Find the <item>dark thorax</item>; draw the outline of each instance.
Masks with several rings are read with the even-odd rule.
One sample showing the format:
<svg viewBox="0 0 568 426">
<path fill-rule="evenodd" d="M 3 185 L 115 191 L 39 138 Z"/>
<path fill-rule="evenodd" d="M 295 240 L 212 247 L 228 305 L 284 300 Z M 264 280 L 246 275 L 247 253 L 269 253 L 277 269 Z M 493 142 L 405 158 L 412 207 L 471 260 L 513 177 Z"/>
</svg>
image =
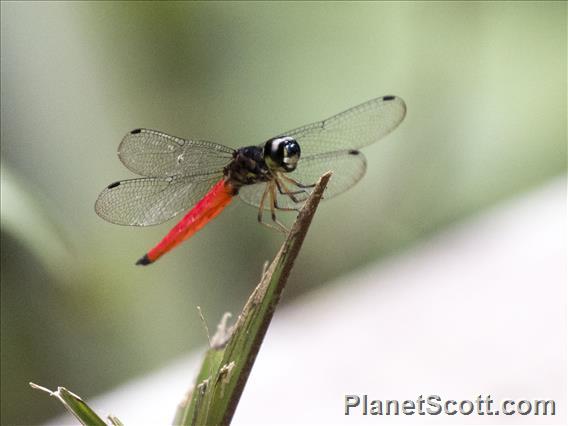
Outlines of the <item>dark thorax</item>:
<svg viewBox="0 0 568 426">
<path fill-rule="evenodd" d="M 235 151 L 233 155 L 233 159 L 229 165 L 225 167 L 224 172 L 227 181 L 230 182 L 234 189 L 238 192 L 239 188 L 245 185 L 248 185 L 275 180 L 278 185 L 278 173 L 289 173 L 295 170 L 299 160 L 301 152 L 299 144 L 294 138 L 286 136 L 280 136 L 268 140 L 263 147 L 259 146 L 252 146 L 241 148 Z"/>
<path fill-rule="evenodd" d="M 264 159 L 263 148 L 256 146 L 250 146 L 236 150 L 233 155 L 233 160 L 224 168 L 224 174 L 226 178 L 233 186 L 236 190 L 245 185 L 249 185 L 257 183 L 270 181 L 272 177 L 271 173 Z"/>
</svg>

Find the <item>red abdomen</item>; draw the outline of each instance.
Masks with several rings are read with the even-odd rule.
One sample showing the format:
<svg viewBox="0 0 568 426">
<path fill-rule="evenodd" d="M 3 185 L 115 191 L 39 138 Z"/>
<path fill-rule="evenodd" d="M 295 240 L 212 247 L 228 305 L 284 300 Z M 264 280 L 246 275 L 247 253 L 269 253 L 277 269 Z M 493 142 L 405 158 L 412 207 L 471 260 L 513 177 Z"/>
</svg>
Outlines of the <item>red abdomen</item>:
<svg viewBox="0 0 568 426">
<path fill-rule="evenodd" d="M 146 265 L 152 263 L 183 241 L 189 238 L 220 213 L 231 201 L 236 192 L 231 184 L 221 179 L 182 219 L 158 244 L 140 259 L 136 263 L 140 265 Z"/>
</svg>

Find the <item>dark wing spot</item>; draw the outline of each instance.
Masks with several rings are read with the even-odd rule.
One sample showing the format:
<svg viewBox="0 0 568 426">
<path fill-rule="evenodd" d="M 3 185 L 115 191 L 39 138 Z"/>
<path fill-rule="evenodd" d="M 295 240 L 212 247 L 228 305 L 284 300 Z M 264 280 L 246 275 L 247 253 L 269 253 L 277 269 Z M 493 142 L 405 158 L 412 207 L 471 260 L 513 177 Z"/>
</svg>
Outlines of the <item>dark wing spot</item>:
<svg viewBox="0 0 568 426">
<path fill-rule="evenodd" d="M 395 96 L 389 95 L 390 96 L 385 96 L 382 98 L 384 102 L 385 101 L 390 101 L 395 99 Z"/>
<path fill-rule="evenodd" d="M 359 155 L 360 152 L 357 150 L 350 150 L 347 152 L 351 155 Z"/>
<path fill-rule="evenodd" d="M 141 133 L 142 129 L 138 128 L 139 129 L 135 129 L 130 132 L 132 134 L 137 134 Z"/>
<path fill-rule="evenodd" d="M 120 182 L 118 181 L 113 183 L 112 183 L 109 185 L 108 185 L 107 189 L 111 189 L 116 187 L 120 185 Z"/>
</svg>

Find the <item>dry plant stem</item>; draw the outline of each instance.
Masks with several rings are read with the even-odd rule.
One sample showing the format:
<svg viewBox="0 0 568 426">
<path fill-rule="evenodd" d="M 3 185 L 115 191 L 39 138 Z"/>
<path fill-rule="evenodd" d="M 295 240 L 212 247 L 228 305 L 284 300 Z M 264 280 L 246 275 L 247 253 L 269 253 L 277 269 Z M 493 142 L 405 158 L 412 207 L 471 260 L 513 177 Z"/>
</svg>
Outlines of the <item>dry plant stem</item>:
<svg viewBox="0 0 568 426">
<path fill-rule="evenodd" d="M 174 420 L 175 424 L 191 425 L 214 424 L 229 424 L 232 418 L 273 315 L 312 220 L 325 188 L 331 177 L 331 171 L 320 178 L 312 193 L 305 203 L 286 240 L 268 269 L 264 272 L 261 281 L 252 293 L 232 330 L 232 334 L 224 345 L 213 345 L 208 351 L 197 378 L 195 388 L 179 406 Z"/>
<path fill-rule="evenodd" d="M 331 176 L 330 171 L 320 178 L 311 196 L 307 201 L 294 224 L 287 239 L 267 271 L 263 274 L 263 278 L 247 302 L 236 324 L 236 328 L 243 324 L 247 314 L 262 302 L 264 297 L 270 294 L 268 308 L 265 312 L 259 329 L 253 339 L 253 344 L 244 369 L 238 380 L 234 395 L 223 423 L 229 423 L 233 415 L 265 335 L 288 279 L 296 258 L 300 250 L 312 220 L 325 188 Z M 272 283 L 276 284 L 269 294 L 269 287 Z M 279 268 L 281 273 L 276 274 Z"/>
</svg>

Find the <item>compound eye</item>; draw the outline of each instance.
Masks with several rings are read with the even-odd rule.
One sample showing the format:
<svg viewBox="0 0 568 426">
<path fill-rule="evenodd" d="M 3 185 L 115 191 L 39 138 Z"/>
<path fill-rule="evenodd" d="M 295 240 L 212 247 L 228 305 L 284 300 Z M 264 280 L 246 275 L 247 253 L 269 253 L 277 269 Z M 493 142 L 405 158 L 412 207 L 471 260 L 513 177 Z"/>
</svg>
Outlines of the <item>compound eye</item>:
<svg viewBox="0 0 568 426">
<path fill-rule="evenodd" d="M 295 170 L 301 154 L 300 146 L 296 140 L 290 137 L 280 137 L 269 140 L 266 144 L 264 155 L 266 161 L 269 167 L 282 170 L 288 172 Z"/>
<path fill-rule="evenodd" d="M 286 142 L 284 146 L 282 164 L 283 168 L 287 171 L 292 171 L 295 169 L 300 158 L 301 153 L 299 144 L 295 140 L 291 140 Z"/>
</svg>

